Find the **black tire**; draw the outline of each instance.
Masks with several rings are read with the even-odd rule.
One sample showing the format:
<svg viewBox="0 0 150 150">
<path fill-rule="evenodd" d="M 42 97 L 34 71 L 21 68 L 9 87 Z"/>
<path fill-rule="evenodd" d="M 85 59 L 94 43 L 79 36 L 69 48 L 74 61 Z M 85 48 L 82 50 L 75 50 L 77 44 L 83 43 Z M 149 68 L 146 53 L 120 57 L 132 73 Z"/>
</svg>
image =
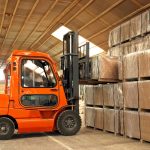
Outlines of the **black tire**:
<svg viewBox="0 0 150 150">
<path fill-rule="evenodd" d="M 1 118 L 0 119 L 0 140 L 6 140 L 10 139 L 13 135 L 15 130 L 15 126 L 12 120 L 8 118 L 4 117 L 3 117 Z"/>
<path fill-rule="evenodd" d="M 57 122 L 57 128 L 60 134 L 67 136 L 75 135 L 80 129 L 81 127 L 81 119 L 79 115 L 75 112 L 71 110 L 67 110 L 63 111 L 58 117 Z"/>
</svg>

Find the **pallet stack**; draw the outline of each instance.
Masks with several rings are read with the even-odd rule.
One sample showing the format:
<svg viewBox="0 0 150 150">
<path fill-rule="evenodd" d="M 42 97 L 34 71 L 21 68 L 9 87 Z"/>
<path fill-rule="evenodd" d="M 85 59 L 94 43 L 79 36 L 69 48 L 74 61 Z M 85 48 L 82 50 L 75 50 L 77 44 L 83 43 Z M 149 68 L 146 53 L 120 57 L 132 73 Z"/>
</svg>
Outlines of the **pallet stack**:
<svg viewBox="0 0 150 150">
<path fill-rule="evenodd" d="M 122 116 L 123 112 L 122 108 L 123 108 L 122 86 L 120 83 L 119 83 L 117 84 L 107 84 L 91 85 L 85 86 L 85 90 L 86 112 L 85 118 L 86 116 L 86 126 L 95 128 L 110 132 L 117 134 L 123 134 L 123 120 Z"/>
<path fill-rule="evenodd" d="M 149 93 L 150 85 L 150 9 L 140 14 L 120 25 L 111 31 L 109 37 L 109 45 L 110 47 L 108 53 L 108 57 L 116 57 L 119 59 L 118 66 L 118 73 L 119 83 L 115 83 L 86 86 L 85 88 L 86 114 L 86 125 L 97 129 L 102 129 L 102 130 L 121 134 L 128 137 L 133 138 L 139 139 L 150 142 L 150 127 L 149 129 L 150 121 L 150 91 Z M 93 69 L 102 69 L 100 65 L 94 68 L 95 64 L 91 68 L 95 71 L 94 75 L 98 75 L 98 71 Z"/>
<path fill-rule="evenodd" d="M 122 80 L 123 86 L 124 108 L 124 120 L 125 136 L 133 138 L 142 139 L 140 140 L 150 141 L 150 130 L 148 127 L 150 123 L 149 118 L 150 120 L 150 105 L 148 105 L 150 95 L 148 91 L 148 87 L 150 83 L 150 63 L 149 65 L 150 57 L 149 53 L 150 45 L 150 10 L 148 10 L 143 13 L 138 15 L 116 28 L 110 33 L 109 42 L 110 49 L 109 50 L 109 56 L 116 56 L 120 59 L 119 68 L 119 79 Z M 114 35 L 117 31 L 117 36 Z M 116 32 L 113 35 L 112 32 Z"/>
</svg>

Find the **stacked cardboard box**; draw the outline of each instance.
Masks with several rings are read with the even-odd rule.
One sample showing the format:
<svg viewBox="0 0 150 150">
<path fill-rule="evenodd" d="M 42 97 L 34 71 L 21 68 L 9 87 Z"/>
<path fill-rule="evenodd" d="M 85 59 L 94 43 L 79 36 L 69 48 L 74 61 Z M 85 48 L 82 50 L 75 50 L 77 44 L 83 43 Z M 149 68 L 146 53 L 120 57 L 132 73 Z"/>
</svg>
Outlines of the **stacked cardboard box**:
<svg viewBox="0 0 150 150">
<path fill-rule="evenodd" d="M 124 113 L 124 121 L 125 131 L 125 135 L 129 137 L 134 138 L 140 139 L 140 126 L 139 115 L 137 111 L 133 111 L 125 110 Z"/>
<path fill-rule="evenodd" d="M 92 57 L 91 60 L 91 79 L 98 80 L 98 81 L 102 81 L 106 80 L 109 81 L 113 81 L 114 79 L 114 81 L 118 80 L 118 59 L 115 57 L 110 57 L 106 55 L 100 55 L 98 56 Z"/>
<path fill-rule="evenodd" d="M 105 84 L 98 87 L 93 87 L 93 91 L 89 89 L 90 93 L 93 93 L 93 107 L 91 107 L 90 112 L 92 112 L 91 109 L 94 110 L 94 121 L 92 117 L 94 127 L 108 131 L 122 134 L 132 138 L 142 139 L 150 142 L 150 130 L 149 126 L 150 122 L 150 91 L 149 93 L 150 85 L 150 10 L 148 10 L 134 17 L 120 25 L 111 31 L 109 37 L 109 47 L 108 57 L 103 58 L 103 56 L 97 56 L 97 59 L 93 58 L 94 62 L 92 68 L 93 79 L 99 80 L 104 78 L 108 78 L 108 70 L 113 68 L 116 64 L 112 66 L 112 59 L 109 64 L 110 57 L 117 57 L 119 61 L 117 61 L 118 69 L 118 76 L 119 80 L 122 80 L 122 83 L 112 84 Z M 115 79 L 116 75 L 115 76 L 111 71 L 110 75 Z M 116 68 L 112 71 L 117 70 Z M 88 93 L 86 93 L 88 98 Z M 86 103 L 91 103 L 90 101 Z"/>
</svg>

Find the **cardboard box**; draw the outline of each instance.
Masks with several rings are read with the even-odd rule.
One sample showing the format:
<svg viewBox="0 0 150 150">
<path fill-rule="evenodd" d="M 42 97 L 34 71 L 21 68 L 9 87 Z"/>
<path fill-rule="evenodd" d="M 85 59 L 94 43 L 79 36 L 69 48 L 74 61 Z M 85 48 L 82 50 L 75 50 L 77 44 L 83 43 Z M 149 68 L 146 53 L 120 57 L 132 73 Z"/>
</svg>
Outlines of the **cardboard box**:
<svg viewBox="0 0 150 150">
<path fill-rule="evenodd" d="M 123 88 L 124 102 L 124 107 L 129 108 L 138 108 L 138 85 L 137 81 L 133 81 L 135 82 L 124 82 L 123 84 Z"/>
<path fill-rule="evenodd" d="M 94 96 L 93 98 L 94 94 L 93 91 L 94 93 L 93 89 L 93 85 L 87 85 L 85 88 L 85 104 L 88 105 L 93 105 L 94 103 Z"/>
<path fill-rule="evenodd" d="M 122 83 L 116 83 L 118 84 L 114 84 L 114 90 L 113 88 L 114 92 L 113 91 L 114 99 L 113 97 L 115 105 L 115 106 L 121 108 L 123 108 L 123 94 L 122 87 Z"/>
<path fill-rule="evenodd" d="M 135 111 L 125 110 L 124 113 L 124 121 L 125 131 L 125 135 L 131 138 L 135 138 L 140 139 L 140 128 L 139 115 L 137 111 Z"/>
<path fill-rule="evenodd" d="M 137 36 L 141 34 L 141 13 L 140 15 L 133 17 L 130 21 L 130 37 L 132 38 Z"/>
<path fill-rule="evenodd" d="M 91 79 L 93 79 L 98 80 L 99 76 L 99 70 L 98 63 L 99 59 L 98 61 L 98 56 L 95 56 L 91 58 Z"/>
<path fill-rule="evenodd" d="M 104 105 L 107 106 L 114 106 L 114 101 L 113 96 L 114 98 L 113 92 L 114 88 L 113 90 L 113 84 L 106 84 L 104 85 L 103 86 L 103 91 Z"/>
<path fill-rule="evenodd" d="M 93 86 L 94 96 L 93 100 L 94 98 L 94 105 L 99 106 L 103 106 L 103 85 L 98 85 L 96 86 L 97 85 Z"/>
<path fill-rule="evenodd" d="M 95 117 L 95 111 L 94 107 L 86 107 L 85 114 L 86 126 L 93 127 L 94 127 Z"/>
<path fill-rule="evenodd" d="M 147 51 L 143 51 L 139 53 L 139 76 L 142 77 L 150 77 L 150 50 L 145 50 Z"/>
<path fill-rule="evenodd" d="M 130 39 L 130 21 L 128 21 L 122 24 L 121 25 L 121 42 L 125 41 Z"/>
<path fill-rule="evenodd" d="M 129 79 L 138 78 L 138 53 L 132 53 L 130 54 L 129 54 L 125 56 L 124 56 L 123 60 L 123 64 L 124 76 L 125 79 Z"/>
<path fill-rule="evenodd" d="M 109 47 L 111 47 L 115 45 L 120 43 L 120 26 L 118 26 L 115 28 L 111 31 L 110 30 L 109 36 L 109 40 L 108 41 Z"/>
<path fill-rule="evenodd" d="M 110 52 L 110 56 L 117 57 L 122 56 L 123 55 L 123 51 L 120 49 L 120 45 L 113 47 L 109 49 Z"/>
<path fill-rule="evenodd" d="M 150 32 L 150 10 L 148 10 L 143 13 L 142 14 L 142 33 L 145 33 Z"/>
<path fill-rule="evenodd" d="M 141 139 L 146 140 L 144 141 L 149 141 L 150 143 L 150 112 L 140 112 L 140 119 L 141 133 Z"/>
<path fill-rule="evenodd" d="M 136 52 L 143 50 L 143 39 L 141 38 L 137 39 L 136 39 L 130 42 L 131 43 L 131 47 L 129 53 Z"/>
<path fill-rule="evenodd" d="M 107 81 L 112 80 L 118 80 L 118 58 L 114 57 L 109 57 L 105 55 L 99 55 L 98 58 L 98 64 L 99 74 L 99 78 L 98 80 L 100 81 L 104 79 L 109 80 Z"/>
<path fill-rule="evenodd" d="M 104 130 L 112 132 L 116 131 L 115 130 L 115 110 L 113 109 L 104 108 Z"/>
<path fill-rule="evenodd" d="M 149 91 L 150 87 L 150 81 L 140 81 L 138 82 L 139 92 L 139 107 L 143 109 L 150 109 L 150 89 Z"/>
<path fill-rule="evenodd" d="M 104 123 L 104 112 L 103 108 L 95 108 L 95 128 L 102 129 L 103 129 Z"/>
</svg>

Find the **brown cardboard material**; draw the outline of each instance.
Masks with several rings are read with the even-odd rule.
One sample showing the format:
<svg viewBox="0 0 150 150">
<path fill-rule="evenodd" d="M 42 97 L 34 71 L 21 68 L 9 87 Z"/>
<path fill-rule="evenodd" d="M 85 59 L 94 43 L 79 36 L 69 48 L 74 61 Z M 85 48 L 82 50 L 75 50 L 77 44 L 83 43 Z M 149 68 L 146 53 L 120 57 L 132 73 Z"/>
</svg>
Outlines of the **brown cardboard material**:
<svg viewBox="0 0 150 150">
<path fill-rule="evenodd" d="M 149 141 L 150 143 L 150 112 L 140 112 L 140 118 L 141 132 L 141 139 L 146 140 L 144 141 Z"/>
<path fill-rule="evenodd" d="M 104 108 L 104 130 L 112 132 L 116 131 L 115 130 L 115 113 L 114 109 L 110 109 Z"/>
<path fill-rule="evenodd" d="M 113 80 L 118 80 L 118 59 L 115 57 L 109 57 L 105 55 L 99 55 L 98 58 L 99 62 L 98 60 L 99 75 L 99 79 L 98 80 L 100 81 L 104 79 Z"/>
<path fill-rule="evenodd" d="M 150 81 L 140 81 L 138 82 L 139 92 L 139 107 L 143 109 L 150 109 Z"/>
<path fill-rule="evenodd" d="M 116 107 L 123 108 L 123 94 L 122 87 L 122 83 L 116 83 L 118 84 L 114 84 L 114 90 L 113 88 L 114 92 L 113 91 L 114 98 L 114 102 Z"/>
<path fill-rule="evenodd" d="M 85 88 L 85 101 L 86 105 L 93 105 L 94 104 L 93 91 L 93 85 L 87 85 Z"/>
<path fill-rule="evenodd" d="M 141 13 L 140 15 L 133 17 L 130 21 L 130 37 L 132 38 L 137 36 L 141 34 Z"/>
<path fill-rule="evenodd" d="M 143 52 L 139 53 L 139 76 L 142 77 L 150 77 L 150 50 L 145 50 L 147 51 L 141 51 Z"/>
<path fill-rule="evenodd" d="M 130 39 L 130 21 L 128 21 L 122 24 L 121 25 L 121 42 L 125 41 Z"/>
<path fill-rule="evenodd" d="M 133 81 L 135 82 L 124 82 L 123 84 L 123 88 L 124 102 L 124 107 L 129 108 L 138 108 L 138 85 L 137 81 Z"/>
<path fill-rule="evenodd" d="M 93 127 L 94 127 L 95 116 L 95 112 L 94 107 L 86 107 L 85 114 L 86 126 Z"/>
<path fill-rule="evenodd" d="M 103 123 L 104 119 L 103 121 L 104 117 L 103 119 L 104 116 L 104 113 L 103 108 L 95 108 L 95 128 L 99 129 L 103 129 L 103 127 L 104 121 Z"/>
<path fill-rule="evenodd" d="M 99 76 L 99 72 L 98 68 L 99 70 L 98 65 L 98 56 L 95 56 L 91 58 L 91 78 L 97 80 L 98 80 Z"/>
<path fill-rule="evenodd" d="M 138 78 L 138 53 L 132 53 L 130 54 L 129 54 L 125 56 L 124 56 L 123 60 L 123 64 L 124 76 L 125 79 L 129 79 Z"/>
<path fill-rule="evenodd" d="M 125 110 L 124 113 L 124 121 L 125 131 L 125 135 L 129 137 L 134 138 L 140 139 L 140 129 L 139 125 L 140 125 L 139 119 L 139 115 L 137 111 L 133 111 Z"/>
<path fill-rule="evenodd" d="M 146 33 L 150 31 L 150 10 L 148 10 L 143 13 L 142 14 L 142 33 Z"/>
<path fill-rule="evenodd" d="M 93 86 L 94 96 L 93 100 L 94 98 L 94 105 L 97 106 L 103 106 L 103 87 L 104 86 L 100 85 L 95 86 L 97 85 Z"/>
<path fill-rule="evenodd" d="M 114 101 L 113 96 L 114 98 L 113 93 L 113 84 L 106 84 L 104 85 L 103 86 L 103 91 L 104 105 L 107 106 L 114 106 Z"/>
<path fill-rule="evenodd" d="M 112 30 L 109 34 L 109 42 L 108 40 L 109 47 L 111 47 L 119 43 L 120 43 L 120 26 L 118 26 Z"/>
</svg>

